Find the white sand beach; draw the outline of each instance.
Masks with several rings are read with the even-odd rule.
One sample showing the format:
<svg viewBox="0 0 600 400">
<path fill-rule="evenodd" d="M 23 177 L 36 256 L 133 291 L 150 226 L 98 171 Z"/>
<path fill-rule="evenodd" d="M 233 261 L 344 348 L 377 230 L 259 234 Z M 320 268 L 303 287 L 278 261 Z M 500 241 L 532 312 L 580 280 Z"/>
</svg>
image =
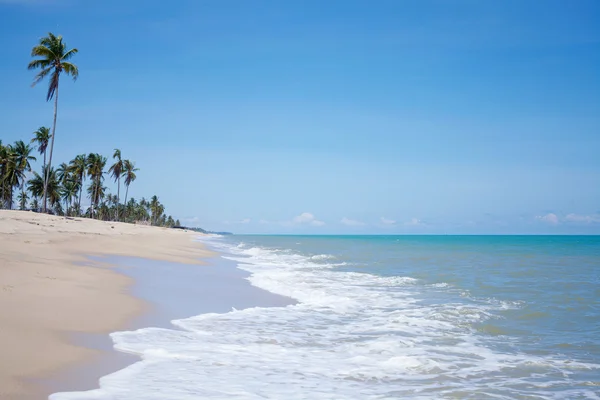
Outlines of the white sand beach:
<svg viewBox="0 0 600 400">
<path fill-rule="evenodd" d="M 197 233 L 180 230 L 92 220 L 83 218 L 67 218 L 27 212 L 0 210 L 0 355 L 0 399 L 42 399 L 48 396 L 44 389 L 35 384 L 36 380 L 95 357 L 99 351 L 73 345 L 67 339 L 67 334 L 73 332 L 107 333 L 118 329 L 144 309 L 143 302 L 128 294 L 126 290 L 131 283 L 131 279 L 110 269 L 108 265 L 90 261 L 87 255 L 108 255 L 131 256 L 190 264 L 201 264 L 200 259 L 213 254 L 192 240 Z"/>
</svg>

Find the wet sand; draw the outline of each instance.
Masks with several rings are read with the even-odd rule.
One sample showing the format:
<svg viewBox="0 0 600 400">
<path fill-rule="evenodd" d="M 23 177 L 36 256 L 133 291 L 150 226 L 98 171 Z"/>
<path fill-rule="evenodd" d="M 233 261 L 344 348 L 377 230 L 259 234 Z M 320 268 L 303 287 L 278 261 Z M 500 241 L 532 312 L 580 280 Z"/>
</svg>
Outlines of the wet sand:
<svg viewBox="0 0 600 400">
<path fill-rule="evenodd" d="M 130 277 L 134 283 L 129 289 L 129 293 L 145 302 L 148 306 L 144 313 L 132 320 L 127 330 L 149 327 L 158 327 L 176 329 L 170 322 L 175 319 L 181 319 L 207 312 L 224 313 L 236 308 L 284 306 L 295 303 L 292 299 L 273 294 L 253 286 L 245 279 L 249 274 L 237 268 L 235 263 L 217 256 L 206 259 L 207 266 L 200 267 L 133 257 L 107 256 L 102 260 L 116 266 L 116 270 Z M 81 345 L 102 351 L 103 357 L 83 365 L 68 369 L 43 381 L 46 388 L 53 392 L 60 391 L 80 391 L 98 388 L 98 378 L 138 361 L 139 357 L 112 350 L 112 342 L 108 335 L 80 334 L 74 339 Z"/>
</svg>

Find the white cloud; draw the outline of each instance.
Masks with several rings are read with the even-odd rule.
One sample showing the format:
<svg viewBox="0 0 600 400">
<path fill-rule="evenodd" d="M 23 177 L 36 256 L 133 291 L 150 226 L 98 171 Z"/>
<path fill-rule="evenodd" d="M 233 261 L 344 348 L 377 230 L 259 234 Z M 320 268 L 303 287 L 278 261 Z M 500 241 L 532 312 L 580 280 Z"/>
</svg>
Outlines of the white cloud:
<svg viewBox="0 0 600 400">
<path fill-rule="evenodd" d="M 553 225 L 555 225 L 559 224 L 559 219 L 557 215 L 553 213 L 548 213 L 548 214 L 541 216 L 536 216 L 535 218 L 540 221 Z"/>
<path fill-rule="evenodd" d="M 305 212 L 293 218 L 292 222 L 295 224 L 305 224 L 313 226 L 322 226 L 326 224 L 322 221 L 316 219 L 314 215 L 308 212 Z"/>
<path fill-rule="evenodd" d="M 242 219 L 242 220 L 238 222 L 241 224 L 247 224 L 251 222 L 251 219 L 247 218 L 244 218 L 246 219 Z"/>
<path fill-rule="evenodd" d="M 422 220 L 416 218 L 412 218 L 411 220 L 404 223 L 405 226 L 412 227 L 423 227 L 427 225 L 421 221 Z"/>
<path fill-rule="evenodd" d="M 293 218 L 293 221 L 296 223 L 304 223 L 309 222 L 315 219 L 314 215 L 310 213 L 306 212 L 303 213 Z"/>
<path fill-rule="evenodd" d="M 260 221 L 259 219 L 259 224 L 264 224 L 262 225 L 266 224 L 268 224 L 271 223 L 267 220 L 261 219 Z"/>
<path fill-rule="evenodd" d="M 394 225 L 397 223 L 395 222 L 397 221 L 393 220 L 383 217 L 381 217 L 380 220 L 383 224 L 388 225 Z"/>
<path fill-rule="evenodd" d="M 582 223 L 589 224 L 596 223 L 600 223 L 600 215 L 598 214 L 586 215 L 582 215 L 571 213 L 570 213 L 563 219 L 567 222 Z"/>
<path fill-rule="evenodd" d="M 357 220 L 353 220 L 346 217 L 343 217 L 339 222 L 347 226 L 363 226 L 366 224 L 362 222 Z"/>
</svg>

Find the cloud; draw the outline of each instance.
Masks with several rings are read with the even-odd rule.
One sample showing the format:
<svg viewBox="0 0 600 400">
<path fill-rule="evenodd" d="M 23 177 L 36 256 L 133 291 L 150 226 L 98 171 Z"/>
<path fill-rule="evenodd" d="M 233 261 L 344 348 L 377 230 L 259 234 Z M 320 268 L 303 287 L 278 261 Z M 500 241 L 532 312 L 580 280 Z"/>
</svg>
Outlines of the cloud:
<svg viewBox="0 0 600 400">
<path fill-rule="evenodd" d="M 264 225 L 269 224 L 271 223 L 267 220 L 261 219 L 259 220 L 259 224 L 263 224 Z"/>
<path fill-rule="evenodd" d="M 179 221 L 185 226 L 195 226 L 200 222 L 200 218 L 196 216 L 192 217 L 183 218 Z"/>
<path fill-rule="evenodd" d="M 559 219 L 557 215 L 553 213 L 548 213 L 548 214 L 541 216 L 536 216 L 535 219 L 552 225 L 556 225 L 560 223 Z"/>
<path fill-rule="evenodd" d="M 600 214 L 584 215 L 582 215 L 571 213 L 564 218 L 565 222 L 582 223 L 587 224 L 600 223 Z"/>
<path fill-rule="evenodd" d="M 305 212 L 293 218 L 292 222 L 295 224 L 304 225 L 304 224 L 314 226 L 322 226 L 326 224 L 322 221 L 316 219 L 314 215 L 308 212 Z"/>
<path fill-rule="evenodd" d="M 405 226 L 412 227 L 423 227 L 427 225 L 421 221 L 422 220 L 416 218 L 412 218 L 411 220 L 404 223 Z"/>
<path fill-rule="evenodd" d="M 339 222 L 347 226 L 363 226 L 367 224 L 357 220 L 353 220 L 346 217 L 343 217 Z"/>
<path fill-rule="evenodd" d="M 396 223 L 396 221 L 394 220 L 388 219 L 384 217 L 381 217 L 380 220 L 384 225 L 395 225 Z"/>
<path fill-rule="evenodd" d="M 252 220 L 249 218 L 244 218 L 244 219 L 236 221 L 223 221 L 224 224 L 249 224 Z"/>
</svg>

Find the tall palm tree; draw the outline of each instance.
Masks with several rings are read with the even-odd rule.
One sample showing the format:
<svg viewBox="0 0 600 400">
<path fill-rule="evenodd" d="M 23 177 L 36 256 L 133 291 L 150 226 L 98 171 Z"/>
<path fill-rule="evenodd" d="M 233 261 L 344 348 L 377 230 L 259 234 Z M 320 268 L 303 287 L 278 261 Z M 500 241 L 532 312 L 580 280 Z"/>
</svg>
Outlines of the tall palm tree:
<svg viewBox="0 0 600 400">
<path fill-rule="evenodd" d="M 76 180 L 79 188 L 78 202 L 77 209 L 81 215 L 81 204 L 83 185 L 87 174 L 88 162 L 86 154 L 80 154 L 70 161 L 70 166 L 71 172 Z"/>
<path fill-rule="evenodd" d="M 135 167 L 135 163 L 129 160 L 124 160 L 123 165 L 123 173 L 125 178 L 124 183 L 126 187 L 126 191 L 124 204 L 127 204 L 128 190 L 131 183 L 137 179 L 136 172 L 140 169 Z"/>
<path fill-rule="evenodd" d="M 34 132 L 34 137 L 30 142 L 35 144 L 40 155 L 43 155 L 43 168 L 46 164 L 46 153 L 50 138 L 50 129 L 46 127 L 41 127 Z"/>
<path fill-rule="evenodd" d="M 120 190 L 120 179 L 123 174 L 124 170 L 124 163 L 121 157 L 121 152 L 119 149 L 115 149 L 114 152 L 113 157 L 116 161 L 109 169 L 109 174 L 111 174 L 114 179 L 118 184 L 117 200 L 116 209 L 116 221 L 119 221 L 119 212 Z"/>
<path fill-rule="evenodd" d="M 145 222 L 148 221 L 149 217 L 149 202 L 143 197 L 142 197 L 138 206 L 136 220 L 141 220 Z"/>
<path fill-rule="evenodd" d="M 51 171 L 52 158 L 56 129 L 58 102 L 59 76 L 63 72 L 76 80 L 79 74 L 77 66 L 68 61 L 79 51 L 75 48 L 68 50 L 66 45 L 63 41 L 62 35 L 56 36 L 52 33 L 48 33 L 48 36 L 41 38 L 38 45 L 33 47 L 31 53 L 31 57 L 40 57 L 28 63 L 28 69 L 42 69 L 35 77 L 32 87 L 41 81 L 48 75 L 50 75 L 50 80 L 46 100 L 49 101 L 54 97 L 54 108 L 53 123 L 47 172 Z M 43 210 L 45 213 L 46 209 L 47 192 L 48 179 L 44 181 Z"/>
<path fill-rule="evenodd" d="M 33 150 L 29 144 L 25 144 L 22 140 L 20 140 L 14 143 L 13 149 L 15 156 L 16 167 L 20 170 L 19 175 L 20 179 L 19 183 L 21 187 L 21 197 L 25 198 L 25 172 L 31 172 L 31 161 L 36 161 L 35 157 L 31 155 Z"/>
<path fill-rule="evenodd" d="M 92 217 L 97 206 L 104 194 L 104 187 L 101 185 L 104 178 L 104 168 L 107 162 L 107 158 L 97 153 L 90 153 L 87 158 L 87 163 L 88 167 L 87 172 L 92 181 L 88 190 L 91 200 L 91 205 Z"/>
<path fill-rule="evenodd" d="M 156 195 L 154 195 L 153 197 L 152 195 L 149 205 L 149 209 L 150 207 L 152 221 L 151 222 L 152 225 L 156 225 L 156 224 L 158 220 L 160 208 L 161 205 Z"/>
</svg>

